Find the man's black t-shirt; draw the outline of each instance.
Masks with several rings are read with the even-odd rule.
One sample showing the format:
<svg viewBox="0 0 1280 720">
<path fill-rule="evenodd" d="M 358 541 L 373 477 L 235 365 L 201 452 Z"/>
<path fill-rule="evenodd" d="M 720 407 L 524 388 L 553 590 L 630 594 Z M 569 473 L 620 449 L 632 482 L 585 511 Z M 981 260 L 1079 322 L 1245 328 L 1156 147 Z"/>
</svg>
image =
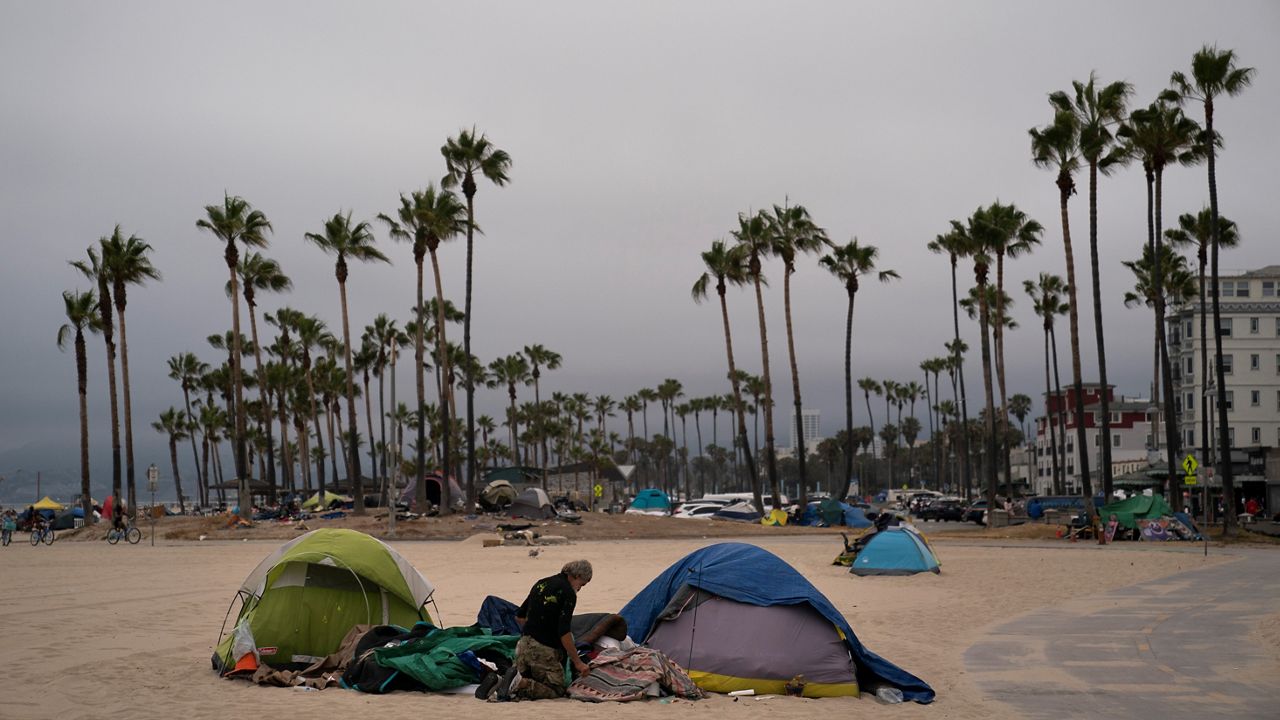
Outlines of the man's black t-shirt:
<svg viewBox="0 0 1280 720">
<path fill-rule="evenodd" d="M 570 623 L 576 604 L 576 593 L 570 584 L 567 575 L 562 573 L 539 580 L 532 588 L 528 596 L 517 611 L 517 617 L 525 619 L 522 633 L 549 647 L 559 649 L 563 648 L 559 638 L 570 632 Z"/>
</svg>

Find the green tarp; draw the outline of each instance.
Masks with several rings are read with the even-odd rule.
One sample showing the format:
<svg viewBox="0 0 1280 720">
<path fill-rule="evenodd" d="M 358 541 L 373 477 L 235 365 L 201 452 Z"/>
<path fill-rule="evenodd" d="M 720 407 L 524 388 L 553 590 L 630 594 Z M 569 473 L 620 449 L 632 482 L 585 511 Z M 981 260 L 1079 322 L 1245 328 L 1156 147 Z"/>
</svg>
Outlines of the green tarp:
<svg viewBox="0 0 1280 720">
<path fill-rule="evenodd" d="M 1114 515 L 1120 527 L 1131 529 L 1138 529 L 1137 520 L 1154 520 L 1166 516 L 1173 516 L 1173 511 L 1161 495 L 1139 495 L 1107 505 L 1099 510 L 1099 516 L 1105 523 Z"/>
<path fill-rule="evenodd" d="M 487 628 L 465 627 L 454 627 L 435 630 L 424 637 L 393 647 L 375 649 L 375 657 L 378 665 L 398 670 L 414 678 L 428 690 L 435 691 L 444 690 L 474 683 L 477 674 L 471 667 L 458 658 L 459 654 L 468 651 L 476 652 L 488 649 L 496 650 L 514 661 L 517 636 L 494 636 Z"/>
</svg>

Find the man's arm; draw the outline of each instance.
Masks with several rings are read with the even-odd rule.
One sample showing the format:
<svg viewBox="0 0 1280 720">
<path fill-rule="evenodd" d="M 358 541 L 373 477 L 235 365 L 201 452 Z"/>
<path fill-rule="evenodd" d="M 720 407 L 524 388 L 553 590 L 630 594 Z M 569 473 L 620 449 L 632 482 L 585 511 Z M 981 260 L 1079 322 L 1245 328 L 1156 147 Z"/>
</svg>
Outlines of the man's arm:
<svg viewBox="0 0 1280 720">
<path fill-rule="evenodd" d="M 590 669 L 588 665 L 579 658 L 577 650 L 574 644 L 573 636 L 571 632 L 566 632 L 560 638 L 563 649 L 565 650 L 579 676 L 584 676 L 589 674 Z"/>
</svg>

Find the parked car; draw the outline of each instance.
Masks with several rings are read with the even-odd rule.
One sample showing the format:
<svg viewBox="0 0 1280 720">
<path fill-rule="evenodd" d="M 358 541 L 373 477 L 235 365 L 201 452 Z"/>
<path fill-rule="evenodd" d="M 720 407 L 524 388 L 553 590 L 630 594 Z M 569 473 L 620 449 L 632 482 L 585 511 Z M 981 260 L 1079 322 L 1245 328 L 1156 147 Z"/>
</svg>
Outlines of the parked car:
<svg viewBox="0 0 1280 720">
<path fill-rule="evenodd" d="M 683 503 L 672 513 L 672 517 L 686 519 L 697 518 L 710 519 L 714 513 L 726 506 L 728 502 L 717 500 L 698 499 Z"/>
<path fill-rule="evenodd" d="M 949 520 L 954 521 L 962 521 L 966 513 L 966 509 L 961 498 L 945 497 L 931 500 L 921 506 L 915 515 L 922 521 L 932 520 L 939 521 Z"/>
<path fill-rule="evenodd" d="M 973 522 L 980 525 L 986 525 L 986 513 L 988 505 L 986 500 L 980 500 L 971 504 L 964 510 L 963 522 Z"/>
</svg>

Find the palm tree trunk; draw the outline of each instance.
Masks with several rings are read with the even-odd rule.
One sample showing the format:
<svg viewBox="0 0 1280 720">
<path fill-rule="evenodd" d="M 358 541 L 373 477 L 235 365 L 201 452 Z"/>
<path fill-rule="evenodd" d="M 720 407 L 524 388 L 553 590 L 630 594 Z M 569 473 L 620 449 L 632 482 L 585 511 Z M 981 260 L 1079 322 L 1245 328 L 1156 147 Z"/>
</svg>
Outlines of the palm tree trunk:
<svg viewBox="0 0 1280 720">
<path fill-rule="evenodd" d="M 801 509 L 807 507 L 808 491 L 806 468 L 806 454 L 802 414 L 802 403 L 797 361 L 795 356 L 790 290 L 790 278 L 793 271 L 789 267 L 784 273 L 784 304 L 787 338 L 787 343 L 793 388 L 795 430 L 796 434 L 794 443 L 797 456 L 800 504 Z"/>
<path fill-rule="evenodd" d="M 1164 414 L 1166 423 L 1165 432 L 1167 447 L 1166 451 L 1168 476 L 1167 485 L 1167 497 L 1170 507 L 1181 510 L 1181 487 L 1177 479 L 1177 459 L 1180 452 L 1180 441 L 1174 404 L 1174 397 L 1165 323 L 1165 302 L 1160 255 L 1163 245 L 1161 237 L 1162 227 L 1162 168 L 1157 168 L 1155 178 L 1155 210 L 1154 215 L 1155 227 L 1153 265 L 1152 269 L 1157 323 L 1157 342 L 1159 350 L 1165 398 Z"/>
<path fill-rule="evenodd" d="M 930 436 L 932 446 L 931 451 L 933 464 L 934 486 L 937 490 L 941 491 L 941 484 L 937 451 L 937 439 L 935 434 L 934 417 L 932 406 L 934 403 L 933 393 L 930 389 L 929 382 L 929 372 L 926 368 L 923 372 L 925 377 L 926 407 L 928 413 Z"/>
<path fill-rule="evenodd" d="M 1007 496 L 1011 497 L 1013 493 L 1011 469 L 1008 409 L 1005 376 L 1004 347 L 1004 333 L 1005 313 L 1003 299 L 1003 279 L 1004 253 L 997 254 L 997 272 L 995 320 L 993 333 L 995 346 L 995 366 L 999 389 L 1001 434 L 997 443 L 1002 464 Z"/>
<path fill-rule="evenodd" d="M 1060 461 L 1058 465 L 1061 471 L 1058 494 L 1067 494 L 1066 468 L 1066 398 L 1062 391 L 1060 379 L 1058 354 L 1056 347 L 1056 326 L 1050 326 L 1050 340 L 1053 359 L 1054 390 L 1057 398 L 1057 411 L 1055 420 L 1061 433 L 1058 442 L 1058 450 L 1060 454 Z"/>
<path fill-rule="evenodd" d="M 250 316 L 251 336 L 255 357 L 255 369 L 259 385 L 259 397 L 263 404 L 261 422 L 267 436 L 266 455 L 266 479 L 272 495 L 276 494 L 277 489 L 275 467 L 274 434 L 272 428 L 270 403 L 265 368 L 262 360 L 256 320 L 256 306 L 246 299 L 247 308 Z"/>
<path fill-rule="evenodd" d="M 1069 185 L 1070 179 L 1068 174 L 1063 182 L 1061 175 L 1059 184 L 1060 194 L 1060 212 L 1063 229 L 1064 247 L 1067 269 L 1069 304 L 1069 324 L 1073 383 L 1075 392 L 1074 405 L 1078 453 L 1081 479 L 1086 511 L 1091 526 L 1096 526 L 1097 519 L 1093 501 L 1093 489 L 1088 469 L 1089 465 L 1080 352 L 1079 337 L 1078 308 L 1074 264 L 1070 234 L 1068 210 L 1068 202 L 1071 190 Z"/>
<path fill-rule="evenodd" d="M 959 348 L 961 340 L 958 320 L 959 306 L 957 287 L 956 269 L 957 259 L 954 253 L 950 255 L 953 302 L 952 304 L 953 316 L 956 367 L 955 371 L 958 376 L 960 393 L 961 431 L 962 441 L 960 445 L 961 459 L 961 472 L 963 495 L 967 503 L 971 498 L 971 452 L 968 428 L 967 396 L 965 387 L 963 367 L 963 356 Z"/>
<path fill-rule="evenodd" d="M 1227 413 L 1225 372 L 1223 361 L 1219 277 L 1219 246 L 1220 234 L 1216 176 L 1216 148 L 1210 145 L 1208 155 L 1208 178 L 1210 194 L 1211 226 L 1211 284 L 1214 333 L 1215 359 L 1215 373 L 1217 385 L 1218 423 L 1220 451 L 1218 455 L 1222 480 L 1224 536 L 1234 538 L 1238 533 L 1233 472 L 1231 460 L 1231 446 Z M 1214 139 L 1213 118 L 1213 101 L 1211 97 L 1205 99 L 1206 136 Z"/>
<path fill-rule="evenodd" d="M 288 419 L 286 407 L 286 396 L 288 392 L 287 388 L 281 387 L 277 393 L 277 417 L 280 429 L 281 467 L 281 487 L 291 494 L 295 492 L 296 486 L 294 479 L 294 465 L 288 437 Z"/>
<path fill-rule="evenodd" d="M 379 477 L 377 451 L 373 429 L 372 418 L 372 402 L 370 390 L 370 378 L 366 369 L 362 374 L 362 378 L 364 387 L 364 395 L 366 410 L 366 426 L 368 434 L 369 452 L 371 464 L 371 474 L 375 484 L 375 488 L 379 487 L 377 483 Z"/>
<path fill-rule="evenodd" d="M 197 449 L 195 436 L 196 432 L 194 418 L 192 414 L 189 389 L 188 383 L 184 380 L 182 383 L 182 387 L 187 418 L 192 422 L 192 426 L 189 432 L 189 438 L 193 455 L 193 461 L 197 475 L 197 495 L 202 495 L 199 491 L 202 481 L 199 454 Z M 203 505 L 206 500 L 202 497 L 198 497 L 199 502 Z"/>
<path fill-rule="evenodd" d="M 720 282 L 715 289 L 720 298 L 720 318 L 724 325 L 724 350 L 729 359 L 729 383 L 733 388 L 733 411 L 738 420 L 738 440 L 746 454 L 747 473 L 751 478 L 751 498 L 755 505 L 757 511 L 762 511 L 764 505 L 760 494 L 760 475 L 756 470 L 755 460 L 751 456 L 751 446 L 747 439 L 747 414 L 742 403 L 742 388 L 738 380 L 738 368 L 733 359 L 733 334 L 729 329 L 729 306 L 725 294 L 724 282 Z"/>
<path fill-rule="evenodd" d="M 1113 490 L 1111 439 L 1110 396 L 1105 357 L 1102 302 L 1097 244 L 1097 161 L 1090 163 L 1089 180 L 1090 253 L 1096 342 L 1098 358 L 1099 380 L 1101 387 L 1101 438 L 1099 443 L 1101 451 L 1099 473 L 1105 502 L 1111 502 Z"/>
<path fill-rule="evenodd" d="M 866 405 L 868 412 L 869 423 L 871 431 L 871 439 L 870 446 L 872 453 L 873 470 L 874 468 L 874 444 L 876 436 L 874 424 L 874 417 L 870 401 L 870 390 L 864 390 L 864 394 Z M 869 494 L 870 487 L 871 483 L 867 482 L 868 487 L 860 488 L 863 495 Z"/>
<path fill-rule="evenodd" d="M 175 436 L 170 435 L 169 444 L 172 468 L 176 493 L 180 508 L 180 513 L 185 513 L 185 501 L 182 489 L 179 471 L 177 455 L 177 442 Z"/>
<path fill-rule="evenodd" d="M 474 195 L 475 191 L 474 180 L 468 175 L 467 179 L 469 183 L 463 185 L 467 203 L 467 238 L 464 322 L 464 357 L 468 362 L 471 355 L 472 296 L 473 273 Z M 466 500 L 468 512 L 473 512 L 476 495 L 476 463 L 474 413 L 474 379 L 469 371 L 466 375 L 466 432 L 467 454 Z M 447 477 L 443 485 L 448 486 Z M 446 489 L 441 495 L 445 498 Z M 445 434 L 449 434 L 446 425 Z"/>
<path fill-rule="evenodd" d="M 383 361 L 378 365 L 379 411 L 379 426 L 380 450 L 378 454 L 381 460 L 380 473 L 383 487 L 385 488 L 389 475 L 387 468 L 388 456 L 388 448 L 386 439 L 385 384 L 386 367 L 385 352 L 383 352 Z M 394 427 L 393 429 L 393 442 L 394 440 Z"/>
<path fill-rule="evenodd" d="M 516 400 L 516 392 L 514 383 L 509 383 L 509 410 L 508 414 L 509 422 L 508 422 L 511 439 L 511 448 L 513 464 L 517 465 L 521 464 L 518 441 L 518 422 Z"/>
<path fill-rule="evenodd" d="M 450 405 L 452 385 L 450 379 L 450 364 L 446 332 L 442 284 L 437 254 L 433 248 L 430 253 L 437 299 L 436 337 L 437 343 L 437 368 L 441 374 L 440 395 L 440 406 L 442 449 L 441 471 L 443 475 L 441 486 L 441 514 L 448 514 L 453 507 L 448 480 L 451 468 L 450 442 L 451 438 Z M 467 512 L 473 512 L 474 492 L 474 437 L 469 437 L 468 444 Z M 469 436 L 473 435 L 474 429 L 472 422 L 472 382 L 468 371 L 467 376 L 468 426 L 467 431 Z M 471 248 L 469 227 L 468 256 L 468 314 L 470 311 L 470 266 Z M 469 359 L 469 346 L 465 354 Z M 466 322 L 469 328 L 469 314 Z"/>
<path fill-rule="evenodd" d="M 844 358 L 845 390 L 846 411 L 845 418 L 844 474 L 843 483 L 846 493 L 853 475 L 853 458 L 854 454 L 853 437 L 853 426 L 851 352 L 852 324 L 855 302 L 856 290 L 848 289 L 848 304 L 846 320 L 846 337 Z M 862 484 L 865 484 L 865 479 L 861 478 Z M 860 492 L 866 489 L 860 487 Z"/>
<path fill-rule="evenodd" d="M 1049 409 L 1049 401 L 1053 393 L 1053 387 L 1051 381 L 1050 326 L 1048 318 L 1052 317 L 1046 313 L 1046 321 L 1044 329 L 1044 336 L 1046 399 L 1046 410 L 1045 414 L 1046 424 L 1049 432 L 1052 474 L 1051 479 L 1052 493 L 1061 495 L 1061 489 L 1059 485 L 1059 469 L 1057 449 L 1057 439 L 1055 425 L 1055 419 Z"/>
<path fill-rule="evenodd" d="M 758 272 L 753 274 L 753 278 L 757 301 L 762 359 L 765 412 L 765 457 L 772 496 L 772 507 L 781 507 L 781 493 L 777 469 L 773 423 L 773 403 L 772 386 L 768 352 L 767 328 L 765 318 L 761 279 Z M 764 515 L 763 506 L 758 506 L 757 511 Z"/>
<path fill-rule="evenodd" d="M 238 255 L 234 242 L 228 242 L 224 257 L 227 263 L 231 285 L 230 293 L 233 315 L 231 358 L 232 362 L 232 382 L 235 407 L 234 412 L 234 454 L 235 468 L 238 479 L 238 502 L 242 513 L 251 514 L 252 498 L 248 482 L 246 423 L 244 408 L 242 370 L 242 356 L 239 301 L 240 288 L 238 275 L 236 271 Z"/>
<path fill-rule="evenodd" d="M 347 424 L 350 435 L 349 448 L 347 454 L 347 465 L 354 496 L 354 513 L 359 516 L 365 514 L 363 481 L 358 453 L 357 422 L 354 395 L 354 377 L 349 326 L 347 295 L 344 281 L 339 282 L 344 340 L 344 357 L 346 372 L 346 385 L 348 420 Z"/>
<path fill-rule="evenodd" d="M 696 438 L 699 452 L 697 457 L 701 460 L 703 457 L 703 446 L 701 434 L 700 416 L 695 412 L 695 422 Z M 704 496 L 706 492 L 705 463 L 699 462 L 699 483 L 700 496 Z M 691 495 L 688 499 L 692 499 Z"/>
<path fill-rule="evenodd" d="M 117 310 L 120 334 L 121 379 L 123 387 L 124 413 L 125 448 L 126 472 L 128 499 L 127 508 L 130 519 L 136 517 L 136 491 L 131 414 L 131 389 L 129 377 L 127 335 L 124 309 L 123 305 L 117 302 Z M 121 296 L 117 293 L 117 300 Z"/>
<path fill-rule="evenodd" d="M 74 343 L 75 358 L 77 371 L 77 386 L 80 429 L 81 504 L 85 525 L 94 524 L 93 518 L 89 464 L 89 438 L 87 408 L 87 353 L 83 330 L 77 326 Z"/>
<path fill-rule="evenodd" d="M 304 347 L 304 367 L 308 389 L 308 396 L 317 448 L 320 451 L 316 459 L 316 471 L 317 491 L 323 496 L 325 488 L 324 447 L 322 428 L 320 421 L 319 410 L 316 400 L 316 394 L 313 371 L 308 352 Z M 337 476 L 335 472 L 334 481 L 336 487 Z M 305 457 L 309 465 L 309 455 Z"/>
<path fill-rule="evenodd" d="M 986 444 L 984 469 L 986 473 L 986 492 L 988 507 L 994 518 L 997 478 L 997 451 L 994 396 L 992 377 L 991 346 L 989 335 L 989 318 L 985 278 L 979 278 L 979 315 L 986 415 L 985 421 L 986 429 Z"/>
<path fill-rule="evenodd" d="M 425 396 L 424 340 L 425 312 L 423 298 L 424 274 L 421 253 L 415 252 L 417 305 L 415 343 L 415 370 L 417 401 L 417 415 L 416 482 L 415 495 L 416 507 L 425 512 L 427 501 L 425 480 L 426 470 L 426 428 L 428 421 L 426 417 Z"/>
<path fill-rule="evenodd" d="M 1206 312 L 1206 286 L 1205 282 L 1207 258 L 1206 247 L 1202 244 L 1198 250 L 1199 272 L 1199 326 L 1200 364 L 1199 373 L 1201 390 L 1198 398 L 1201 408 L 1201 459 L 1206 466 L 1211 453 L 1210 409 L 1207 396 L 1209 375 L 1207 325 L 1208 314 Z M 1206 493 L 1204 510 L 1206 522 L 1210 521 L 1212 510 Z"/>
<path fill-rule="evenodd" d="M 112 453 L 112 490 L 113 502 L 117 503 L 121 501 L 122 473 L 120 426 L 118 404 L 118 392 L 116 374 L 116 347 L 114 342 L 109 285 L 107 284 L 105 274 L 99 274 L 99 299 L 103 327 L 102 331 L 104 339 L 108 364 L 108 378 L 110 409 Z"/>
</svg>

